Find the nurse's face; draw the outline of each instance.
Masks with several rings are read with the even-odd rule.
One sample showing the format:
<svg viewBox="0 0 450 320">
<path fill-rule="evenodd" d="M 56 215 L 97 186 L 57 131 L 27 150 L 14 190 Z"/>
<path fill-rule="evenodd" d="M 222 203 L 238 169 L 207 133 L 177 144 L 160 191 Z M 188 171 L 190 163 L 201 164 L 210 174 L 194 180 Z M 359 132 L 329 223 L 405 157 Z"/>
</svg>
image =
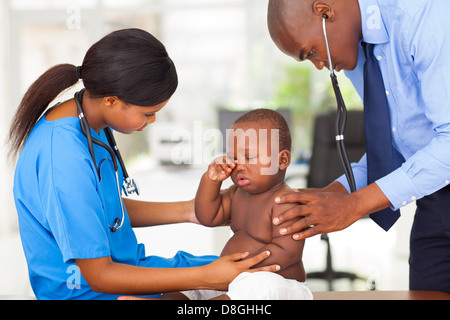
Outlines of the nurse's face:
<svg viewBox="0 0 450 320">
<path fill-rule="evenodd" d="M 136 131 L 141 131 L 148 125 L 156 120 L 156 113 L 159 111 L 168 103 L 169 99 L 155 106 L 139 106 L 126 103 L 118 98 L 114 97 L 117 101 L 107 111 L 104 115 L 105 121 L 110 127 L 116 131 L 126 134 L 130 134 Z"/>
</svg>

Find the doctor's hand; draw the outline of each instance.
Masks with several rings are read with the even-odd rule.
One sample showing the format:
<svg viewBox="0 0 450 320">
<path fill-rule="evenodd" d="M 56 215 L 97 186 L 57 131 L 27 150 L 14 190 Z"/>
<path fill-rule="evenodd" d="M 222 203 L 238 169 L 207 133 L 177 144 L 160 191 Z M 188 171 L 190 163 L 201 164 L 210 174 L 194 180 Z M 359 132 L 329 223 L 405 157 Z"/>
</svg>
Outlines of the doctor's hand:
<svg viewBox="0 0 450 320">
<path fill-rule="evenodd" d="M 300 240 L 320 234 L 333 232 L 342 230 L 348 227 L 361 218 L 369 214 L 390 206 L 390 202 L 381 191 L 376 184 L 370 185 L 349 195 L 344 187 L 337 181 L 322 189 L 307 189 L 286 194 L 276 198 L 275 202 L 280 204 L 285 203 L 298 203 L 298 205 L 286 211 L 272 222 L 276 225 L 300 217 L 301 219 L 294 223 L 280 230 L 280 233 L 284 235 L 292 234 L 293 239 Z"/>
</svg>

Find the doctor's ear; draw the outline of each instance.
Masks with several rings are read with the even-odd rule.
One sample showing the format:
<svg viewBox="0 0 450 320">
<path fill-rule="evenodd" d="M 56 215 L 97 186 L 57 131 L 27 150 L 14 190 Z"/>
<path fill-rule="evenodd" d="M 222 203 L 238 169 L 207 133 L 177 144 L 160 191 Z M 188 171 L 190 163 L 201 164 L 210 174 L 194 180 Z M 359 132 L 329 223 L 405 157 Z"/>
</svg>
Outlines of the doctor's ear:
<svg viewBox="0 0 450 320">
<path fill-rule="evenodd" d="M 320 17 L 320 19 L 324 19 L 328 20 L 333 21 L 335 17 L 335 14 L 333 8 L 328 4 L 324 2 L 320 1 L 317 1 L 313 3 L 313 11 L 316 16 Z"/>
</svg>

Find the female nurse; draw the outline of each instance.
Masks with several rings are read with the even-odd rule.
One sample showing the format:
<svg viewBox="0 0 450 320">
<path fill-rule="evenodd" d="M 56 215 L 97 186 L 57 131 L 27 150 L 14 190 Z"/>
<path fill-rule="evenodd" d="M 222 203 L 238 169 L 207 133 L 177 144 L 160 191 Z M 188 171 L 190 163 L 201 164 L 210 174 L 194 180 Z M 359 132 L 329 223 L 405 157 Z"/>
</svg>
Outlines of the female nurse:
<svg viewBox="0 0 450 320">
<path fill-rule="evenodd" d="M 120 295 L 134 295 L 157 296 L 161 293 L 191 289 L 210 289 L 225 290 L 235 277 L 266 258 L 270 252 L 246 259 L 247 253 L 231 255 L 217 260 L 214 256 L 197 257 L 180 251 L 171 259 L 145 255 L 144 245 L 138 243 L 132 228 L 182 222 L 196 222 L 193 201 L 169 203 L 158 203 L 123 199 L 124 213 L 120 228 L 114 231 L 110 228 L 122 214 L 121 196 L 118 191 L 112 156 L 104 147 L 93 144 L 93 157 L 89 150 L 87 138 L 82 130 L 75 100 L 71 99 L 47 109 L 50 103 L 63 91 L 73 86 L 82 78 L 85 89 L 80 105 L 87 121 L 92 138 L 108 144 L 103 128 L 108 128 L 127 134 L 144 129 L 149 124 L 155 121 L 155 114 L 165 106 L 176 89 L 178 83 L 176 70 L 163 45 L 149 33 L 138 29 L 126 29 L 111 33 L 93 45 L 88 51 L 80 67 L 68 64 L 57 65 L 44 73 L 26 92 L 13 120 L 9 135 L 12 157 L 19 153 L 14 182 L 14 197 L 19 219 L 20 233 L 28 267 L 31 285 L 37 299 L 115 299 Z M 276 271 L 276 265 L 253 270 Z M 122 168 L 118 169 L 118 184 L 122 185 Z"/>
</svg>

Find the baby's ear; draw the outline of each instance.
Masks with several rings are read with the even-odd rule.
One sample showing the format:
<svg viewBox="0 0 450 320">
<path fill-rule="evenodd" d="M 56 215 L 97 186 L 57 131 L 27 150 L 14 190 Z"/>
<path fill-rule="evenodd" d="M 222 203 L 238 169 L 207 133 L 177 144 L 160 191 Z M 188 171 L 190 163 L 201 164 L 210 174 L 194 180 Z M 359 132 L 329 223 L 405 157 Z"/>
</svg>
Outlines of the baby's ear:
<svg viewBox="0 0 450 320">
<path fill-rule="evenodd" d="M 279 154 L 279 169 L 282 170 L 286 170 L 290 164 L 291 160 L 291 155 L 290 151 L 286 150 L 282 150 Z"/>
</svg>

